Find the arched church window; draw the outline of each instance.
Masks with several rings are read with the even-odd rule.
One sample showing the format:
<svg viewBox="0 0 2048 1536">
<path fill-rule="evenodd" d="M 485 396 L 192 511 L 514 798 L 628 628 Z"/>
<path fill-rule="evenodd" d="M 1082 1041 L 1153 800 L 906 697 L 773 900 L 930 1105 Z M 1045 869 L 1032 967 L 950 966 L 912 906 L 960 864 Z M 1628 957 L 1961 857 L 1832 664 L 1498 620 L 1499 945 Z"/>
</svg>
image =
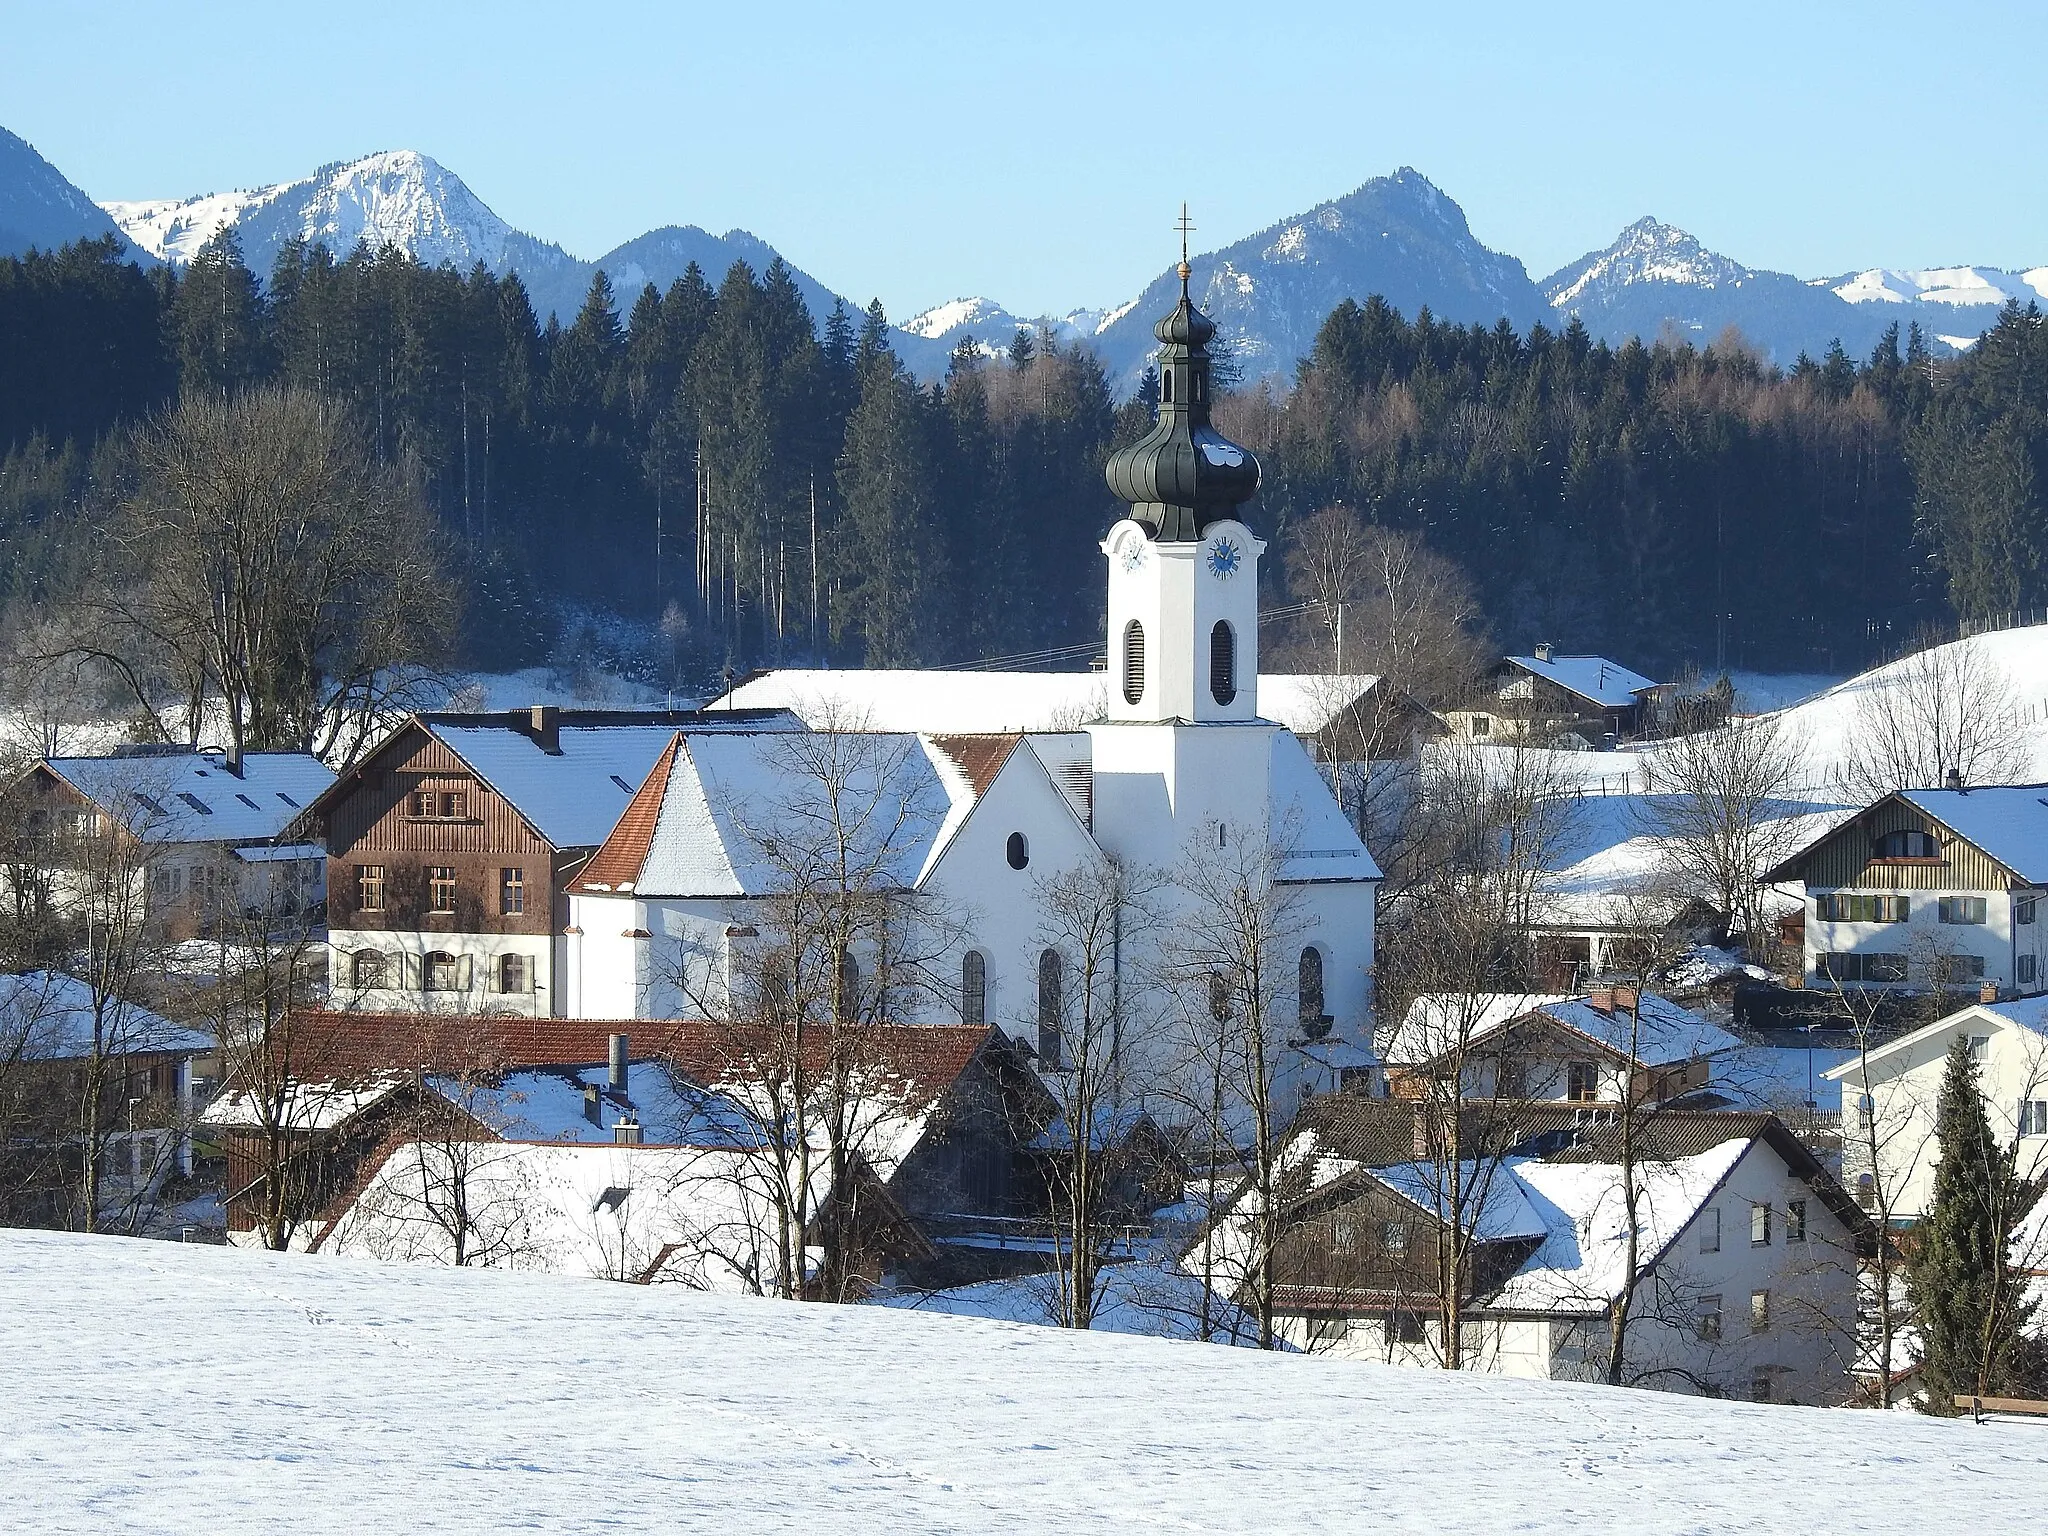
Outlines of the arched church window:
<svg viewBox="0 0 2048 1536">
<path fill-rule="evenodd" d="M 1236 644 L 1234 631 L 1228 621 L 1218 621 L 1212 629 L 1211 640 L 1211 666 L 1210 689 L 1215 700 L 1219 705 L 1228 706 L 1234 701 L 1236 694 Z"/>
<path fill-rule="evenodd" d="M 1047 947 L 1040 955 L 1038 969 L 1038 1032 L 1037 1053 L 1041 1070 L 1059 1070 L 1063 1064 L 1061 1020 L 1062 1010 L 1063 961 L 1057 949 Z"/>
<path fill-rule="evenodd" d="M 1135 705 L 1142 699 L 1145 687 L 1145 637 L 1142 624 L 1135 619 L 1128 622 L 1124 634 L 1123 663 L 1123 694 L 1128 704 Z"/>
<path fill-rule="evenodd" d="M 1008 837 L 1006 845 L 1006 856 L 1009 866 L 1016 870 L 1022 870 L 1028 865 L 1029 859 L 1028 843 L 1023 832 L 1012 832 Z"/>
<path fill-rule="evenodd" d="M 1303 949 L 1299 958 L 1298 980 L 1299 1018 L 1304 1025 L 1319 1024 L 1325 1015 L 1325 994 L 1324 959 L 1320 950 L 1313 945 Z"/>
<path fill-rule="evenodd" d="M 981 1025 L 986 1023 L 986 1001 L 987 979 L 985 957 L 978 951 L 970 950 L 963 956 L 960 1015 L 963 1025 Z"/>
</svg>

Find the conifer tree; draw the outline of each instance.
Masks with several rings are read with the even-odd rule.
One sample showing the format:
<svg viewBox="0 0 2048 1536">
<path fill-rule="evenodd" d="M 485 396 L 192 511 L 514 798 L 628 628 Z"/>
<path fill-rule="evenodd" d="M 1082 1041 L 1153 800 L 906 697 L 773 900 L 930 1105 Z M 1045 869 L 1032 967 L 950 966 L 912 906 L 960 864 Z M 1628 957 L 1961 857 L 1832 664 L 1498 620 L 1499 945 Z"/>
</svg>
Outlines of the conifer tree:
<svg viewBox="0 0 2048 1536">
<path fill-rule="evenodd" d="M 233 392 L 259 380 L 266 375 L 265 306 L 257 281 L 245 264 L 234 226 L 228 225 L 208 241 L 189 266 L 178 289 L 177 329 L 181 387 L 185 391 Z"/>
<path fill-rule="evenodd" d="M 2013 1392 L 2022 1363 L 2021 1330 L 2034 1312 L 2010 1259 L 2011 1233 L 2029 1204 L 2016 1173 L 2012 1151 L 1995 1140 L 1988 1120 L 1967 1036 L 1951 1042 L 1937 1106 L 1936 1133 L 1940 1149 L 1930 1210 L 1914 1234 L 1908 1277 L 1922 1348 L 1921 1371 L 1929 1410 L 1947 1414 L 1955 1393 L 1995 1395 Z"/>
</svg>

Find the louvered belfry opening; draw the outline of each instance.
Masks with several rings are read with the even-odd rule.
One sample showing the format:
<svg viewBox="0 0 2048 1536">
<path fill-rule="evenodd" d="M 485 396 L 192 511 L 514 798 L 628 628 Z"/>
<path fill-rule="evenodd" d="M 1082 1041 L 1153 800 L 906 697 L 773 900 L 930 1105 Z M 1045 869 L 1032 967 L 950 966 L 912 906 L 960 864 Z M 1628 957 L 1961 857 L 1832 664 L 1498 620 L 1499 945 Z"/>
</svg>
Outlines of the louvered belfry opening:
<svg viewBox="0 0 2048 1536">
<path fill-rule="evenodd" d="M 1228 621 L 1218 621 L 1213 627 L 1211 635 L 1211 669 L 1210 692 L 1219 706 L 1229 706 L 1236 696 L 1236 644 L 1234 631 Z"/>
<path fill-rule="evenodd" d="M 1123 696 L 1128 704 L 1135 705 L 1142 700 L 1145 689 L 1145 636 L 1142 624 L 1135 619 L 1126 624 L 1124 634 L 1123 657 Z"/>
</svg>

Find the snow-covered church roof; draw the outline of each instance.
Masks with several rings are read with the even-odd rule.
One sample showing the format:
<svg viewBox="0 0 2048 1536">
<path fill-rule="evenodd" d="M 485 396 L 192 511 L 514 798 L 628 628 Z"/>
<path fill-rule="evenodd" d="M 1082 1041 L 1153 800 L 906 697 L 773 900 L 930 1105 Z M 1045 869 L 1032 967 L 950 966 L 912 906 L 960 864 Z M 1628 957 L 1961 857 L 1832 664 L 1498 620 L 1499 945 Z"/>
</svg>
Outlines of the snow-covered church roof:
<svg viewBox="0 0 2048 1536">
<path fill-rule="evenodd" d="M 856 670 L 778 669 L 749 678 L 707 707 L 707 712 L 728 708 L 779 708 L 791 710 L 814 729 L 936 732 L 940 733 L 1061 732 L 1101 718 L 1108 712 L 1110 679 L 1106 672 L 1007 672 L 956 670 Z M 1299 734 L 1313 735 L 1378 685 L 1380 677 L 1361 674 L 1261 674 L 1257 682 L 1260 713 Z"/>
</svg>

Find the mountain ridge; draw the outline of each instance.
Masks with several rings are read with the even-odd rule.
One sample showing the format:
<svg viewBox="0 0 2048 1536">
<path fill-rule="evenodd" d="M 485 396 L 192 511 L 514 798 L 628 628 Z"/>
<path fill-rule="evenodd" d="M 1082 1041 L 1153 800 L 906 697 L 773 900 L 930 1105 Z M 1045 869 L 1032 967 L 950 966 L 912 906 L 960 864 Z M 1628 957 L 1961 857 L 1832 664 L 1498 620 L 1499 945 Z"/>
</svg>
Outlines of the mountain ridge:
<svg viewBox="0 0 2048 1536">
<path fill-rule="evenodd" d="M 1407 166 L 1197 257 L 1196 299 L 1217 323 L 1222 344 L 1244 380 L 1290 379 L 1331 308 L 1376 292 L 1411 317 L 1426 305 L 1439 319 L 1462 323 L 1564 324 L 1572 314 L 1606 341 L 1669 338 L 1707 345 L 1732 326 L 1781 365 L 1836 341 L 1863 356 L 1890 324 L 1918 321 L 1930 337 L 1960 349 L 1991 324 L 2007 298 L 2048 299 L 2048 265 L 2016 273 L 1990 267 L 1872 268 L 1813 280 L 1748 266 L 1708 248 L 1684 230 L 1648 215 L 1540 282 L 1515 257 L 1480 242 L 1460 205 L 1419 171 Z M 759 271 L 780 253 L 743 228 L 716 234 L 688 223 L 658 226 L 589 261 L 505 223 L 452 172 L 418 150 L 386 150 L 269 187 L 181 199 L 111 202 L 98 212 L 141 255 L 180 264 L 225 224 L 236 226 L 251 268 L 264 275 L 289 238 L 320 239 L 342 256 L 360 240 L 390 241 L 422 260 L 519 271 L 539 315 L 571 319 L 598 270 L 609 273 L 623 314 L 646 283 L 663 289 L 695 261 L 714 285 L 736 259 Z M 1170 267 L 1121 305 L 1026 318 L 985 295 L 946 300 L 892 327 L 892 344 L 919 377 L 937 378 L 963 336 L 989 355 L 1002 355 L 1020 326 L 1094 346 L 1119 397 L 1135 389 L 1153 353 L 1150 325 L 1177 297 L 1179 281 Z M 784 258 L 806 302 L 821 320 L 836 301 L 860 308 Z M 0 137 L 0 232 L 7 228 L 8 148 L 21 140 Z M 81 228 L 92 220 L 73 204 L 69 215 Z M 38 155 L 35 164 L 70 188 Z"/>
</svg>

